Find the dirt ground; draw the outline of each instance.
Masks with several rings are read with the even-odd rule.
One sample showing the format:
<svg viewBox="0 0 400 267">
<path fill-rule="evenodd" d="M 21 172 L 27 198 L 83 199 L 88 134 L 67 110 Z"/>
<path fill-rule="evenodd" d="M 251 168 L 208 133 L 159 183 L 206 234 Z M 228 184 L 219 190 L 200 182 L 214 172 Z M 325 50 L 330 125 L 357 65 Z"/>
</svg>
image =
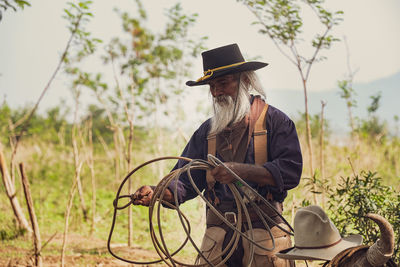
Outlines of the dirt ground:
<svg viewBox="0 0 400 267">
<path fill-rule="evenodd" d="M 73 266 L 91 267 L 94 266 L 109 267 L 113 266 L 117 267 L 124 266 L 168 266 L 164 263 L 146 264 L 130 264 L 114 257 L 110 253 L 107 248 L 107 241 L 91 237 L 75 235 L 69 235 L 67 242 L 67 249 L 64 259 L 66 267 Z M 33 261 L 32 250 L 22 248 L 0 243 L 0 267 L 17 267 L 34 266 Z M 122 244 L 113 244 L 111 249 L 113 253 L 125 259 L 140 262 L 152 261 L 160 259 L 156 252 L 147 250 L 134 246 L 130 248 Z M 62 235 L 57 235 L 49 242 L 43 250 L 42 259 L 44 267 L 57 267 L 61 266 L 61 257 Z M 192 263 L 190 258 L 183 258 L 181 262 L 188 263 Z M 302 262 L 296 262 L 296 267 L 302 267 L 307 266 Z M 319 264 L 310 262 L 308 266 L 319 266 Z"/>
<path fill-rule="evenodd" d="M 122 266 L 150 266 L 147 264 L 142 265 L 136 264 L 132 265 L 116 258 L 111 255 L 107 248 L 107 242 L 99 239 L 76 235 L 69 235 L 68 240 L 66 253 L 64 258 L 65 266 Z M 34 266 L 33 261 L 32 250 L 17 247 L 3 243 L 0 246 L 0 267 L 11 267 Z M 140 262 L 157 260 L 159 257 L 157 253 L 136 247 L 129 248 L 125 245 L 113 244 L 112 249 L 113 253 L 124 258 Z M 42 255 L 43 266 L 49 267 L 60 266 L 61 262 L 62 235 L 56 235 L 43 250 Z M 151 264 L 153 266 L 167 266 L 163 263 Z"/>
</svg>

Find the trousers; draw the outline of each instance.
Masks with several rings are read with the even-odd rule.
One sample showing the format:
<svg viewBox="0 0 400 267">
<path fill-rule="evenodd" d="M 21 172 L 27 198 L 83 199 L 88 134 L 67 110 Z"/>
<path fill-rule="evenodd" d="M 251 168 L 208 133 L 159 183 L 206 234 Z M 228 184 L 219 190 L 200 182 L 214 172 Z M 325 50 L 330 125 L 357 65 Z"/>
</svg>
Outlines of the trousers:
<svg viewBox="0 0 400 267">
<path fill-rule="evenodd" d="M 240 228 L 242 232 L 259 246 L 253 244 L 246 238 L 237 236 L 233 230 L 219 219 L 209 210 L 207 213 L 207 228 L 200 248 L 202 255 L 197 255 L 196 264 L 205 264 L 210 263 L 215 266 L 223 261 L 222 267 L 239 267 L 243 266 L 258 267 L 295 267 L 295 262 L 276 257 L 275 254 L 281 250 L 291 247 L 291 239 L 289 234 L 283 231 L 277 226 L 271 225 L 271 234 L 265 229 L 264 224 L 258 219 L 254 218 L 254 223 L 252 218 L 253 230 L 248 230 L 249 228 L 245 221 Z M 289 230 L 289 227 L 276 215 L 273 219 L 282 229 Z M 233 244 L 231 242 L 233 235 L 239 240 L 233 240 Z M 275 246 L 273 249 L 272 235 L 274 239 Z M 232 245 L 236 248 L 231 250 Z M 230 223 L 234 223 L 235 220 L 229 219 L 233 221 Z"/>
</svg>

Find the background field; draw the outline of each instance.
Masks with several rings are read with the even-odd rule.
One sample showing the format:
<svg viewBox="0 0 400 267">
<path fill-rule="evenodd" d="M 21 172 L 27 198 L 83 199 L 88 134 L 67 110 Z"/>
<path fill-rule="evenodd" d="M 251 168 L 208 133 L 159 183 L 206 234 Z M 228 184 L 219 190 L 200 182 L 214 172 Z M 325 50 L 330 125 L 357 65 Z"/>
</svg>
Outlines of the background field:
<svg viewBox="0 0 400 267">
<path fill-rule="evenodd" d="M 50 91 L 51 98 L 32 98 L 29 86 L 20 91 L 11 86 L 0 84 L 2 99 L 0 106 L 0 152 L 4 161 L 1 165 L 3 182 L 0 191 L 0 266 L 31 266 L 34 255 L 33 237 L 27 230 L 31 227 L 19 167 L 22 162 L 29 185 L 40 233 L 44 266 L 123 266 L 127 264 L 113 257 L 107 250 L 107 241 L 112 223 L 116 193 L 125 176 L 138 165 L 155 158 L 165 156 L 179 156 L 193 132 L 212 112 L 207 87 L 189 91 L 184 85 L 185 81 L 197 77 L 200 52 L 221 42 L 209 41 L 202 31 L 195 31 L 198 15 L 185 10 L 179 2 L 165 6 L 163 25 L 151 26 L 154 20 L 146 16 L 152 9 L 136 0 L 133 10 L 115 10 L 121 31 L 103 41 L 95 37 L 90 23 L 95 14 L 102 14 L 88 1 L 67 2 L 62 13 L 65 43 L 60 46 L 47 75 L 48 83 L 38 91 L 47 96 Z M 356 71 L 349 68 L 344 76 L 336 77 L 335 85 L 327 83 L 325 91 L 308 91 L 309 110 L 305 113 L 303 89 L 273 89 L 263 76 L 268 102 L 288 114 L 296 124 L 303 154 L 304 166 L 300 185 L 291 191 L 284 203 L 284 216 L 291 225 L 295 214 L 300 207 L 312 204 L 321 205 L 343 235 L 358 233 L 363 235 L 366 244 L 372 244 L 379 236 L 379 231 L 363 217 L 369 212 L 378 213 L 388 219 L 395 231 L 395 261 L 399 262 L 400 252 L 400 143 L 398 97 L 399 72 L 393 67 L 390 74 L 368 82 L 357 82 Z M 137 261 L 146 261 L 158 259 L 149 235 L 149 216 L 147 207 L 131 207 L 119 211 L 111 243 L 114 252 L 125 258 Z M 128 194 L 143 184 L 156 185 L 174 166 L 176 160 L 165 160 L 149 165 L 132 175 L 120 194 Z M 174 210 L 162 209 L 161 216 L 163 234 L 171 252 L 179 246 L 187 237 Z M 189 219 L 194 240 L 200 246 L 205 224 L 204 204 L 199 197 L 182 205 L 182 210 Z M 23 16 L 33 3 L 0 0 L 0 9 L 5 20 L 16 14 Z M 322 50 L 315 50 L 328 58 L 317 58 L 313 64 L 325 62 L 314 68 L 317 74 L 323 73 L 330 59 L 337 63 L 336 54 L 329 54 L 336 43 L 335 36 L 328 36 Z M 313 34 L 298 33 L 294 40 L 307 50 L 321 49 L 309 42 L 304 42 L 305 37 L 314 36 L 314 27 L 308 28 Z M 188 263 L 193 262 L 196 254 L 194 247 L 187 246 L 177 257 Z M 300 81 L 296 68 L 291 72 L 275 64 L 272 74 L 279 70 L 287 76 L 283 80 Z M 17 200 L 27 224 L 23 225 L 14 213 L 10 200 Z M 254 41 L 262 51 L 269 50 L 257 39 L 262 37 L 273 45 L 268 35 L 254 31 Z M 242 4 L 249 1 L 234 1 L 237 12 L 247 9 Z M 2 68 L 0 79 L 11 76 L 7 68 Z M 299 13 L 298 23 L 308 20 L 308 14 Z M 332 69 L 344 71 L 345 67 L 332 64 Z M 31 80 L 26 74 L 13 80 Z M 63 93 L 55 100 L 52 90 Z M 17 28 L 9 32 L 8 38 L 19 32 Z M 341 61 L 350 61 L 350 50 Z M 304 67 L 311 62 L 301 55 Z M 296 8 L 296 1 L 288 1 L 290 8 Z M 250 58 L 258 59 L 256 52 L 250 52 Z M 318 76 L 318 85 L 324 81 L 323 75 Z M 280 52 L 275 48 L 272 59 Z M 285 47 L 281 39 L 277 47 Z M 318 266 L 319 262 L 313 262 L 310 266 Z M 276 82 L 275 77 L 269 77 L 271 82 Z M 328 14 L 340 16 L 341 12 Z M 231 35 L 221 31 L 219 35 Z M 279 60 L 287 60 L 281 54 Z M 4 66 L 15 62 L 10 60 Z"/>
</svg>

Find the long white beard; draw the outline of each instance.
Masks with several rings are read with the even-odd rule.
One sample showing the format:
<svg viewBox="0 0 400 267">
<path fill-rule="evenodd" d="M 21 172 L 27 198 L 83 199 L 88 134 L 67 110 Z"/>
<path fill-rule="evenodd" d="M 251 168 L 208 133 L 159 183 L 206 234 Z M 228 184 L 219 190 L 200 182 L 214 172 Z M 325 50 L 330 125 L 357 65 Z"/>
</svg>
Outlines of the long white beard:
<svg viewBox="0 0 400 267">
<path fill-rule="evenodd" d="M 237 98 L 237 102 L 235 106 L 235 101 L 232 97 L 228 96 L 222 96 L 213 99 L 214 115 L 211 120 L 211 125 L 210 134 L 218 134 L 228 126 L 232 125 L 240 121 L 249 113 L 250 109 L 250 103 L 249 98 L 250 96 L 247 90 L 243 88 L 240 88 Z"/>
</svg>

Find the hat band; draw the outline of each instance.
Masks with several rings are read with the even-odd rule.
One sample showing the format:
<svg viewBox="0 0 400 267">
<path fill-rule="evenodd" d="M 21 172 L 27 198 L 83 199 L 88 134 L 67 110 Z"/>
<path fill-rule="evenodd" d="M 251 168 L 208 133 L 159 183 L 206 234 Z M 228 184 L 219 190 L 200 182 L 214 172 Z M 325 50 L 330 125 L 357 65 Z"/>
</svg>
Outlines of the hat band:
<svg viewBox="0 0 400 267">
<path fill-rule="evenodd" d="M 196 80 L 196 82 L 199 82 L 204 80 L 212 76 L 214 72 L 215 71 L 224 69 L 240 65 L 244 64 L 246 62 L 242 61 L 244 62 L 240 62 L 232 64 L 219 67 L 213 69 L 209 69 L 206 71 L 204 71 L 204 76 L 203 76 Z"/>
<path fill-rule="evenodd" d="M 293 247 L 300 249 L 321 249 L 331 247 L 339 243 L 342 239 L 341 237 L 339 240 L 331 244 L 323 246 L 307 247 L 296 246 L 296 245 Z"/>
</svg>

